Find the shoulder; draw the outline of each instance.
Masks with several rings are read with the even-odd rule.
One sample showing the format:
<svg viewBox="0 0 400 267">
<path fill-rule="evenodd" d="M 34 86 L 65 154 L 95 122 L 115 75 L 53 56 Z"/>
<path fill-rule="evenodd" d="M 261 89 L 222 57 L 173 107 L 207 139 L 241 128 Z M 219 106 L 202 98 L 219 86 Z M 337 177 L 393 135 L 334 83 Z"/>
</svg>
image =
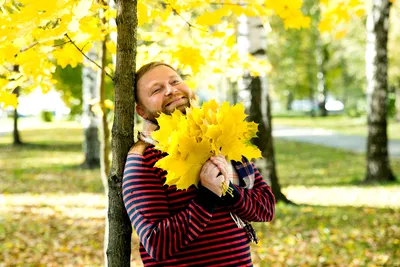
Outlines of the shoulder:
<svg viewBox="0 0 400 267">
<path fill-rule="evenodd" d="M 128 155 L 133 154 L 139 155 L 143 155 L 145 151 L 145 150 L 151 145 L 141 140 L 138 140 L 131 148 L 128 153 Z"/>
</svg>

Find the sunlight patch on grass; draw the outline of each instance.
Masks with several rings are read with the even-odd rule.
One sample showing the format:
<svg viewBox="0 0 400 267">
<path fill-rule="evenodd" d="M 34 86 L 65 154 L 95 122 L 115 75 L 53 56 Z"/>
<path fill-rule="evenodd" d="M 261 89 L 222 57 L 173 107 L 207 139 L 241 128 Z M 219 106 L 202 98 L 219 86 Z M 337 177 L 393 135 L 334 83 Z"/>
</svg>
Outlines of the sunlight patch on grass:
<svg viewBox="0 0 400 267">
<path fill-rule="evenodd" d="M 52 193 L 44 194 L 35 194 L 27 193 L 25 194 L 6 194 L 0 195 L 0 205 L 21 206 L 62 206 L 81 207 L 104 208 L 106 204 L 106 197 L 102 194 L 87 193 L 71 194 L 56 194 Z"/>
<path fill-rule="evenodd" d="M 72 194 L 33 194 L 28 193 L 24 194 L 6 194 L 0 195 L 0 208 L 5 212 L 28 212 L 40 216 L 48 216 L 52 215 L 57 216 L 61 216 L 71 218 L 104 218 L 106 211 L 105 209 L 106 205 L 106 200 L 105 195 L 85 193 L 70 195 Z"/>
<path fill-rule="evenodd" d="M 336 186 L 332 187 L 310 186 L 288 186 L 281 191 L 291 200 L 298 204 L 303 204 L 327 206 L 344 206 L 367 207 L 377 207 L 400 208 L 400 186 L 387 187 L 371 186 L 367 187 L 353 186 Z"/>
<path fill-rule="evenodd" d="M 295 127 L 319 128 L 333 130 L 343 134 L 354 135 L 367 136 L 368 132 L 367 127 L 367 119 L 363 117 L 359 118 L 353 118 L 345 116 L 330 116 L 326 117 L 285 117 L 274 117 L 273 120 L 274 125 L 283 125 Z M 389 120 L 388 125 L 388 135 L 390 139 L 396 140 L 400 140 L 400 122 L 396 122 L 393 120 Z"/>
</svg>

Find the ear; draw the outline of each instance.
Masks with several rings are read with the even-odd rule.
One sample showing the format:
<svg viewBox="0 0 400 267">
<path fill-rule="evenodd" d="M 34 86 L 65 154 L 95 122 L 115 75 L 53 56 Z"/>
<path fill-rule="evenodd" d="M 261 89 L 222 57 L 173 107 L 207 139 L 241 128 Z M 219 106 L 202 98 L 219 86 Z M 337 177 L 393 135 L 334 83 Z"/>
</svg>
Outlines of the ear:
<svg viewBox="0 0 400 267">
<path fill-rule="evenodd" d="M 141 104 L 137 104 L 136 107 L 136 111 L 138 115 L 145 119 L 147 119 L 147 117 L 144 109 Z"/>
</svg>

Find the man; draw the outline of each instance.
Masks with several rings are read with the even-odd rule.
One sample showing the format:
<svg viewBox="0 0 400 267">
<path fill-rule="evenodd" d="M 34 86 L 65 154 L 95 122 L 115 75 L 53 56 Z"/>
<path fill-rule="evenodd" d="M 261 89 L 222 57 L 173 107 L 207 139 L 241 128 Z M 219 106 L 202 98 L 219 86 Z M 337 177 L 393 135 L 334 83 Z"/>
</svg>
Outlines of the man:
<svg viewBox="0 0 400 267">
<path fill-rule="evenodd" d="M 184 113 L 194 95 L 173 67 L 161 62 L 152 62 L 140 68 L 136 74 L 136 112 L 145 119 L 143 131 L 139 133 L 139 140 L 132 148 L 127 156 L 122 187 L 125 206 L 133 226 L 140 239 L 140 253 L 144 266 L 252 266 L 249 241 L 254 238 L 251 227 L 242 221 L 271 221 L 274 214 L 275 200 L 270 188 L 263 180 L 255 166 L 243 157 L 243 162 L 227 162 L 223 156 L 212 157 L 203 166 L 198 187 L 193 186 L 186 190 L 177 190 L 175 186 L 164 186 L 166 171 L 154 167 L 155 162 L 167 155 L 154 148 L 155 141 L 151 137 L 151 132 L 158 128 L 156 119 L 160 112 L 171 114 L 176 108 Z M 233 197 L 229 195 L 222 196 L 222 182 L 233 190 Z"/>
</svg>

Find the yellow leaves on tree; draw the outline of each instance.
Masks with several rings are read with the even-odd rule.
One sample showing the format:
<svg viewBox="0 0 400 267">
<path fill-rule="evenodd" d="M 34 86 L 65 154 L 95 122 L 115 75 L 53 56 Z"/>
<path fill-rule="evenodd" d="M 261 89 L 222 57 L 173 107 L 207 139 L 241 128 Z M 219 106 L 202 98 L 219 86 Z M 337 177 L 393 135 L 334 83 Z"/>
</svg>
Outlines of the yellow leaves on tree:
<svg viewBox="0 0 400 267">
<path fill-rule="evenodd" d="M 210 12 L 206 12 L 196 18 L 196 24 L 207 26 L 215 25 L 221 23 L 221 19 L 226 16 L 230 15 L 232 11 L 231 10 L 229 7 L 223 7 Z"/>
<path fill-rule="evenodd" d="M 139 22 L 138 37 L 138 65 L 155 60 L 163 60 L 181 68 L 185 67 L 186 74 L 196 74 L 205 70 L 226 75 L 233 82 L 243 75 L 244 69 L 254 75 L 259 75 L 269 68 L 267 62 L 259 62 L 253 57 L 238 56 L 235 21 L 241 15 L 262 17 L 264 22 L 268 21 L 268 17 L 274 12 L 283 19 L 286 27 L 303 27 L 307 25 L 307 20 L 300 12 L 302 0 L 289 1 L 255 0 L 233 1 L 228 5 L 217 5 L 212 1 L 184 1 L 172 0 L 162 3 L 157 0 L 138 0 L 138 18 Z M 65 36 L 66 32 L 77 46 L 87 51 L 93 42 L 103 40 L 106 35 L 116 31 L 115 26 L 108 25 L 108 20 L 116 17 L 116 11 L 94 0 L 67 0 L 47 1 L 19 0 L 18 2 L 5 0 L 0 9 L 0 57 L 3 65 L 7 67 L 0 71 L 1 77 L 10 77 L 13 66 L 18 65 L 26 83 L 22 88 L 43 86 L 47 90 L 53 84 L 52 74 L 55 63 L 63 67 L 69 65 L 76 66 L 83 58 Z M 115 43 L 107 42 L 107 50 L 115 54 L 116 48 Z M 19 55 L 31 51 L 36 57 Z M 107 22 L 104 26 L 103 17 Z M 39 70 L 34 70 L 33 65 Z"/>
<path fill-rule="evenodd" d="M 6 91 L 1 91 L 0 89 L 0 108 L 2 108 L 4 109 L 10 106 L 14 107 L 14 109 L 17 105 L 18 101 L 16 95 L 8 92 Z M 0 77 L 0 88 L 6 87 L 8 84 L 8 80 L 2 79 Z"/>
<path fill-rule="evenodd" d="M 266 0 L 265 3 L 266 8 L 273 10 L 275 14 L 282 18 L 285 28 L 296 28 L 296 29 L 309 27 L 310 22 L 310 18 L 303 15 L 301 9 L 303 1 L 301 0 L 286 0 L 278 1 Z"/>
<path fill-rule="evenodd" d="M 68 44 L 61 50 L 54 50 L 52 54 L 58 65 L 64 68 L 68 65 L 69 65 L 74 68 L 75 67 L 76 67 L 78 63 L 82 62 L 83 56 L 73 45 L 69 44 Z"/>
<path fill-rule="evenodd" d="M 174 58 L 179 61 L 180 65 L 180 67 L 185 68 L 190 67 L 191 73 L 195 74 L 199 72 L 200 68 L 201 67 L 205 64 L 205 60 L 202 55 L 202 51 L 200 51 L 200 49 L 192 47 L 186 47 L 182 46 L 184 47 L 179 47 L 175 50 L 174 54 Z"/>
<path fill-rule="evenodd" d="M 0 8 L 0 56 L 3 66 L 0 70 L 0 75 L 8 80 L 7 86 L 0 86 L 3 96 L 8 96 L 15 87 L 9 86 L 15 83 L 13 68 L 17 65 L 20 76 L 18 80 L 21 90 L 28 91 L 34 88 L 40 88 L 44 93 L 54 87 L 55 81 L 52 77 L 55 70 L 55 63 L 63 67 L 69 64 L 73 67 L 82 62 L 83 56 L 65 37 L 66 32 L 80 48 L 90 49 L 92 41 L 103 40 L 107 27 L 100 22 L 99 9 L 104 7 L 92 0 L 69 0 L 47 1 L 19 0 L 18 3 L 14 1 L 5 1 Z M 113 12 L 109 12 L 105 15 L 109 16 Z"/>
<path fill-rule="evenodd" d="M 337 39 L 342 38 L 345 34 L 345 30 L 343 24 L 348 23 L 352 17 L 359 17 L 365 14 L 365 10 L 364 1 L 358 0 L 340 0 L 336 1 L 325 1 L 321 2 L 321 19 L 318 28 L 321 33 L 333 33 L 334 38 Z"/>
<path fill-rule="evenodd" d="M 204 163 L 212 156 L 221 153 L 230 160 L 241 161 L 243 155 L 248 158 L 261 158 L 261 153 L 255 146 L 250 143 L 251 138 L 255 137 L 257 132 L 257 124 L 253 122 L 245 122 L 244 104 L 238 104 L 231 107 L 227 101 L 220 105 L 214 99 L 203 104 L 201 108 L 192 106 L 186 109 L 186 116 L 176 109 L 171 115 L 161 114 L 157 120 L 160 127 L 158 131 L 153 132 L 152 137 L 158 142 L 156 148 L 169 154 L 157 162 L 155 166 L 167 171 L 166 184 L 171 185 L 176 185 L 178 189 L 186 189 L 193 185 L 197 186 L 201 169 Z"/>
</svg>

